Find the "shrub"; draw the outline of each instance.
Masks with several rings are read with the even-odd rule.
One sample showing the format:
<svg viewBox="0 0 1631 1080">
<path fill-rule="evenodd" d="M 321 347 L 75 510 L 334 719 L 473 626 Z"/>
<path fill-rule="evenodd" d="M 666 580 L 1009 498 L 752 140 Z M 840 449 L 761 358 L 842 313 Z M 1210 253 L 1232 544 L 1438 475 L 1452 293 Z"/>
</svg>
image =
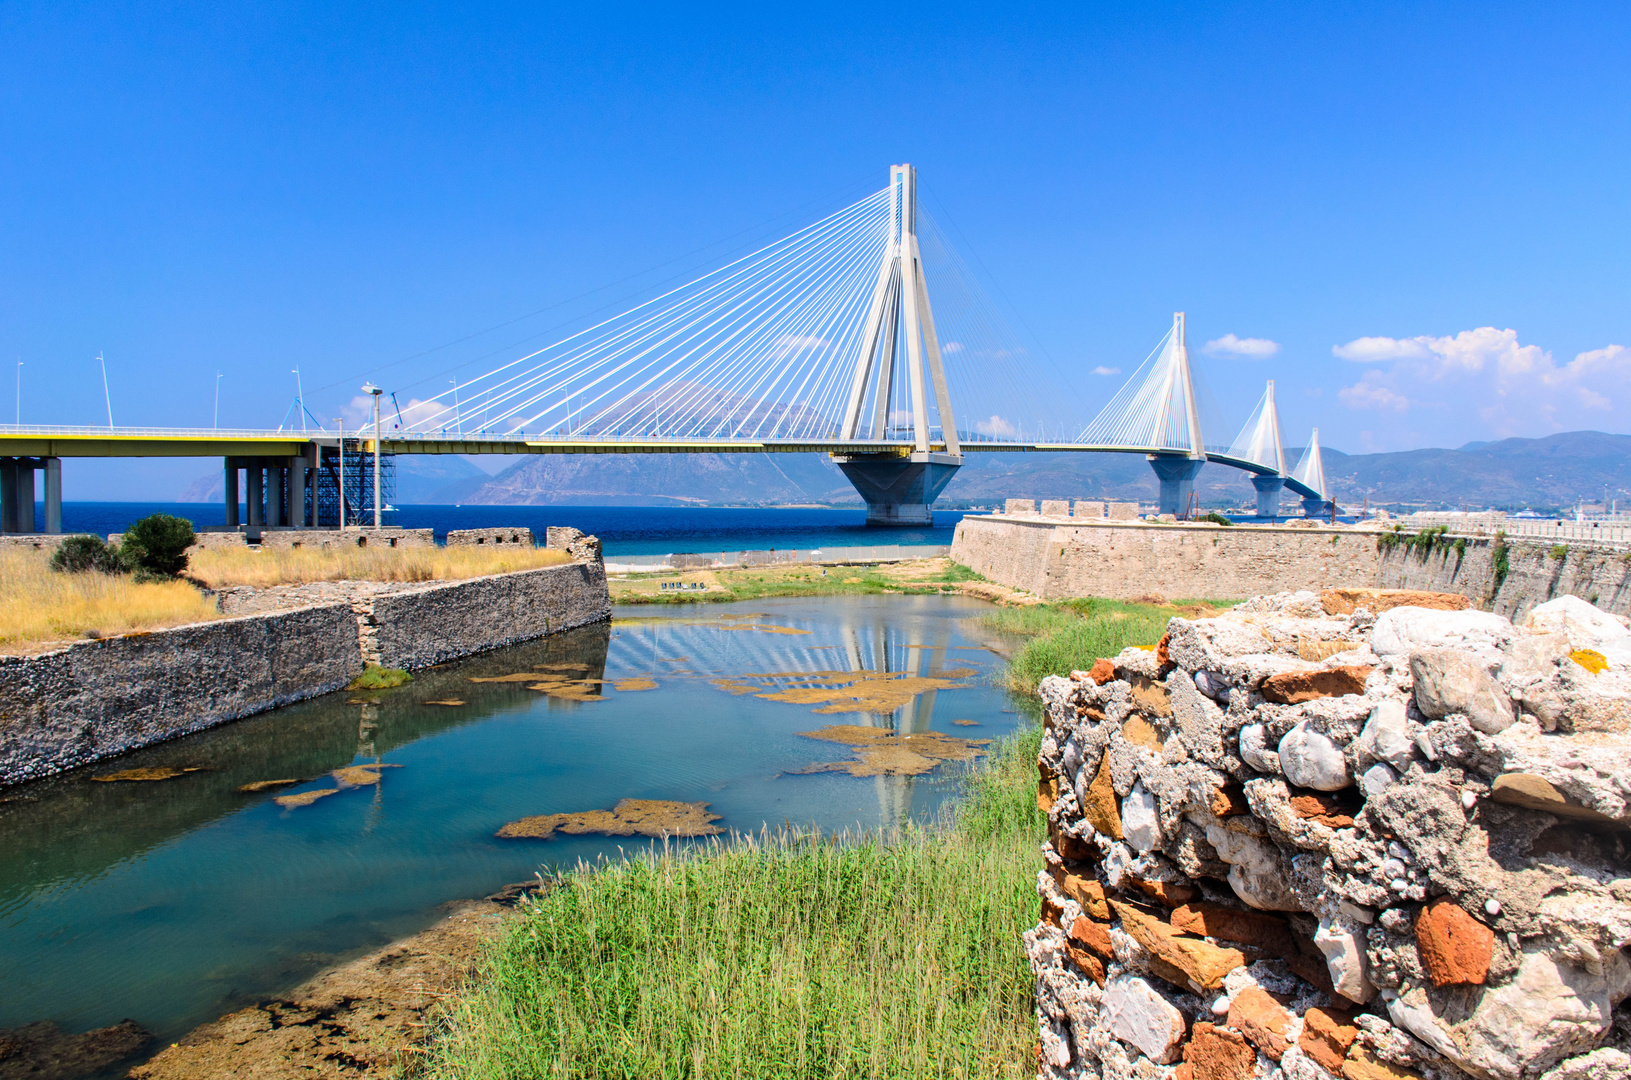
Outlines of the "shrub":
<svg viewBox="0 0 1631 1080">
<path fill-rule="evenodd" d="M 400 686 L 412 681 L 412 675 L 405 670 L 370 664 L 346 688 L 350 690 L 369 690 L 386 689 Z"/>
<path fill-rule="evenodd" d="M 1550 550 L 1550 558 L 1555 561 L 1562 562 L 1568 557 L 1569 548 L 1567 544 L 1556 544 Z"/>
<path fill-rule="evenodd" d="M 73 535 L 64 539 L 50 559 L 50 566 L 54 571 L 69 573 L 80 573 L 95 570 L 110 572 L 117 559 L 116 551 L 110 559 L 110 549 L 99 537 L 92 535 Z"/>
<path fill-rule="evenodd" d="M 165 514 L 153 514 L 134 523 L 124 535 L 121 552 L 125 563 L 137 571 L 146 571 L 148 575 L 164 578 L 174 577 L 186 569 L 188 561 L 187 550 L 195 541 L 195 534 L 191 523 L 185 519 Z"/>
<path fill-rule="evenodd" d="M 1231 526 L 1235 523 L 1230 519 L 1222 514 L 1212 510 L 1199 520 L 1222 526 Z"/>
<path fill-rule="evenodd" d="M 1509 572 L 1509 547 L 1506 542 L 1506 534 L 1504 530 L 1496 532 L 1492 552 L 1492 562 L 1494 586 L 1492 593 L 1498 593 Z"/>
</svg>

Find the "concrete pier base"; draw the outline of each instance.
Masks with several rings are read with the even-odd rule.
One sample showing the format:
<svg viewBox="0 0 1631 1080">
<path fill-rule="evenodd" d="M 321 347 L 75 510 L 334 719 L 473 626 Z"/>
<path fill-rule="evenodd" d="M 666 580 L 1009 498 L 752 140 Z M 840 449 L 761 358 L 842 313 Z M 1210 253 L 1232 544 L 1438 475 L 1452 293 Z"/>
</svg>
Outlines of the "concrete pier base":
<svg viewBox="0 0 1631 1080">
<path fill-rule="evenodd" d="M 1252 483 L 1257 493 L 1256 517 L 1273 520 L 1279 516 L 1281 499 L 1285 481 L 1283 476 L 1270 476 L 1259 475 L 1251 477 Z"/>
<path fill-rule="evenodd" d="M 1301 500 L 1304 516 L 1310 518 L 1326 517 L 1331 511 L 1331 501 L 1314 497 L 1306 497 Z"/>
<path fill-rule="evenodd" d="M 61 533 L 61 464 L 59 458 L 0 457 L 0 534 L 35 534 L 43 524 L 45 533 Z M 43 522 L 36 520 L 36 471 L 45 473 L 45 514 Z"/>
<path fill-rule="evenodd" d="M 1194 479 L 1204 464 L 1204 459 L 1174 456 L 1149 455 L 1148 459 L 1160 482 L 1159 513 L 1185 519 L 1189 514 Z"/>
<path fill-rule="evenodd" d="M 963 462 L 960 455 L 914 453 L 910 458 L 879 456 L 834 456 L 834 460 L 867 503 L 867 526 L 919 526 L 932 524 L 932 503 Z"/>
</svg>

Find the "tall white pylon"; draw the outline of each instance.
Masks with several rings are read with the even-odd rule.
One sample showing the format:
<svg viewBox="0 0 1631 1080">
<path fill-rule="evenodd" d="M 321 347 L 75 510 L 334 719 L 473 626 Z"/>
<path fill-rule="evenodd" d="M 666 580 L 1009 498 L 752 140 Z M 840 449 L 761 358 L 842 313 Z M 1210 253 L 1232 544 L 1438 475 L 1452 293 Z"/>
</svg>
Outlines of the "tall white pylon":
<svg viewBox="0 0 1631 1080">
<path fill-rule="evenodd" d="M 1286 463 L 1282 446 L 1274 394 L 1274 380 L 1268 380 L 1264 395 L 1229 449 L 1228 456 L 1256 464 L 1272 470 L 1274 474 L 1285 475 Z"/>
<path fill-rule="evenodd" d="M 1185 313 L 1175 311 L 1172 328 L 1149 357 L 1081 433 L 1075 442 L 1176 455 L 1180 453 L 1193 460 L 1204 460 L 1205 448 L 1185 338 Z"/>
<path fill-rule="evenodd" d="M 915 450 L 922 454 L 931 450 L 924 368 L 926 359 L 946 453 L 960 454 L 957 431 L 923 271 L 916 230 L 917 205 L 915 168 L 909 164 L 891 166 L 892 217 L 890 239 L 882 257 L 841 430 L 842 439 L 856 439 L 861 422 L 861 412 L 869 388 L 873 388 L 874 413 L 869 438 L 884 439 L 897 371 L 897 343 L 904 330 L 908 383 L 912 407 Z"/>
<path fill-rule="evenodd" d="M 1312 434 L 1307 448 L 1291 474 L 1291 478 L 1318 493 L 1320 500 L 1328 499 L 1328 495 L 1319 440 L 1319 428 L 1312 429 Z"/>
</svg>

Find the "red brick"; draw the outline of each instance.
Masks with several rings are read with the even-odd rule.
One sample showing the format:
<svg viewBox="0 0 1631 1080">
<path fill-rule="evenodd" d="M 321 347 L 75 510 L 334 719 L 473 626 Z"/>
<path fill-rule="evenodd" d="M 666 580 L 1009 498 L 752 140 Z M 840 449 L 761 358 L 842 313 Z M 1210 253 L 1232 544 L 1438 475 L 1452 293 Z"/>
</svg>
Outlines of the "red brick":
<svg viewBox="0 0 1631 1080">
<path fill-rule="evenodd" d="M 1364 694 L 1366 677 L 1372 672 L 1371 666 L 1353 665 L 1298 672 L 1285 672 L 1270 676 L 1262 683 L 1261 692 L 1266 700 L 1282 704 L 1295 704 L 1324 697 Z"/>
<path fill-rule="evenodd" d="M 1185 933 L 1235 942 L 1259 948 L 1278 956 L 1296 955 L 1296 949 L 1289 924 L 1281 917 L 1261 912 L 1233 909 L 1210 903 L 1190 903 L 1179 907 L 1172 914 L 1172 924 L 1175 929 Z"/>
<path fill-rule="evenodd" d="M 1193 1080 L 1250 1080 L 1255 1075 L 1257 1054 L 1241 1034 L 1204 1022 L 1197 1022 L 1193 1028 L 1190 1040 L 1184 1050 L 1184 1062 L 1191 1066 Z"/>
<path fill-rule="evenodd" d="M 1106 960 L 1114 959 L 1113 943 L 1106 926 L 1089 919 L 1079 917 L 1073 923 L 1069 930 L 1068 936 L 1071 941 L 1082 946 Z"/>
<path fill-rule="evenodd" d="M 1106 658 L 1098 658 L 1094 663 L 1088 673 L 1088 677 L 1096 684 L 1103 685 L 1116 679 L 1114 663 Z"/>
<path fill-rule="evenodd" d="M 1300 1049 L 1328 1071 L 1340 1075 L 1349 1048 L 1357 1038 L 1358 1030 L 1347 1011 L 1314 1007 L 1304 1013 L 1304 1029 L 1298 1043 Z"/>
<path fill-rule="evenodd" d="M 1246 1038 L 1267 1056 L 1278 1062 L 1291 1044 L 1285 1036 L 1291 1025 L 1292 1018 L 1289 1012 L 1265 991 L 1256 987 L 1246 987 L 1231 1000 L 1228 1021 L 1229 1026 L 1242 1032 Z"/>
<path fill-rule="evenodd" d="M 1418 953 L 1429 976 L 1436 986 L 1459 984 L 1483 984 L 1487 979 L 1494 943 L 1494 932 L 1447 898 L 1440 898 L 1427 905 L 1417 916 L 1415 930 Z"/>
</svg>

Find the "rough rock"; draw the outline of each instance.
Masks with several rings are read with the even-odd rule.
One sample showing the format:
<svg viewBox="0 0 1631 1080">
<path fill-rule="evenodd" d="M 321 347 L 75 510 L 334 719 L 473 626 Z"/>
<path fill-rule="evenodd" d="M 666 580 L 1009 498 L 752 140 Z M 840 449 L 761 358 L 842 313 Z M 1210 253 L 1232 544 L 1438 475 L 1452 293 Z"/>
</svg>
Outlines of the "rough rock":
<svg viewBox="0 0 1631 1080">
<path fill-rule="evenodd" d="M 1511 700 L 1507 692 L 1483 664 L 1467 653 L 1448 649 L 1429 649 L 1414 651 L 1410 656 L 1410 669 L 1414 685 L 1414 700 L 1419 711 L 1428 718 L 1441 719 L 1452 713 L 1463 713 L 1476 730 L 1488 734 L 1497 734 L 1511 725 L 1514 719 Z"/>
<path fill-rule="evenodd" d="M 1372 630 L 1369 648 L 1381 658 L 1406 657 L 1414 650 L 1426 648 L 1459 648 L 1493 655 L 1514 636 L 1514 629 L 1507 620 L 1495 614 L 1478 611 L 1443 611 L 1412 607 L 1398 607 L 1379 615 Z"/>
<path fill-rule="evenodd" d="M 1259 987 L 1249 986 L 1234 995 L 1230 1001 L 1227 1016 L 1227 1025 L 1239 1031 L 1264 1054 L 1275 1061 L 1279 1061 L 1292 1043 L 1290 1035 L 1293 1025 L 1292 1017 L 1281 1004 Z"/>
<path fill-rule="evenodd" d="M 1146 855 L 1158 846 L 1161 840 L 1161 835 L 1155 796 L 1144 789 L 1142 783 L 1135 783 L 1127 798 L 1122 802 L 1121 813 L 1122 837 L 1137 851 Z"/>
<path fill-rule="evenodd" d="M 1349 1048 L 1358 1037 L 1359 1030 L 1352 1022 L 1350 1015 L 1342 1011 L 1313 1007 L 1304 1014 L 1303 1030 L 1298 1042 L 1299 1048 L 1328 1071 L 1339 1074 Z"/>
<path fill-rule="evenodd" d="M 1277 749 L 1280 766 L 1288 781 L 1296 786 L 1322 791 L 1334 791 L 1350 786 L 1353 781 L 1343 750 L 1331 738 L 1312 729 L 1306 721 L 1301 721 L 1280 740 Z"/>
<path fill-rule="evenodd" d="M 1152 1061 L 1164 1064 L 1176 1059 L 1180 1043 L 1186 1032 L 1186 1023 L 1181 1012 L 1152 988 L 1148 981 L 1136 975 L 1122 975 L 1107 981 L 1100 1005 L 1100 1013 L 1111 1034 L 1132 1046 Z"/>
<path fill-rule="evenodd" d="M 1263 681 L 1260 691 L 1266 700 L 1281 704 L 1295 704 L 1320 698 L 1365 693 L 1365 681 L 1373 668 L 1366 666 L 1349 665 L 1314 670 L 1288 672 L 1272 675 Z"/>
<path fill-rule="evenodd" d="M 1257 1055 L 1243 1035 L 1207 1022 L 1199 1022 L 1194 1026 L 1193 1035 L 1183 1051 L 1184 1062 L 1191 1066 L 1193 1080 L 1250 1080 L 1255 1074 Z"/>
<path fill-rule="evenodd" d="M 1379 614 L 1397 607 L 1407 606 L 1429 609 L 1454 611 L 1468 609 L 1472 603 L 1467 597 L 1457 594 L 1410 590 L 1395 590 L 1372 588 L 1336 588 L 1324 590 L 1319 596 L 1324 613 L 1331 615 L 1350 615 L 1360 608 Z"/>
</svg>

